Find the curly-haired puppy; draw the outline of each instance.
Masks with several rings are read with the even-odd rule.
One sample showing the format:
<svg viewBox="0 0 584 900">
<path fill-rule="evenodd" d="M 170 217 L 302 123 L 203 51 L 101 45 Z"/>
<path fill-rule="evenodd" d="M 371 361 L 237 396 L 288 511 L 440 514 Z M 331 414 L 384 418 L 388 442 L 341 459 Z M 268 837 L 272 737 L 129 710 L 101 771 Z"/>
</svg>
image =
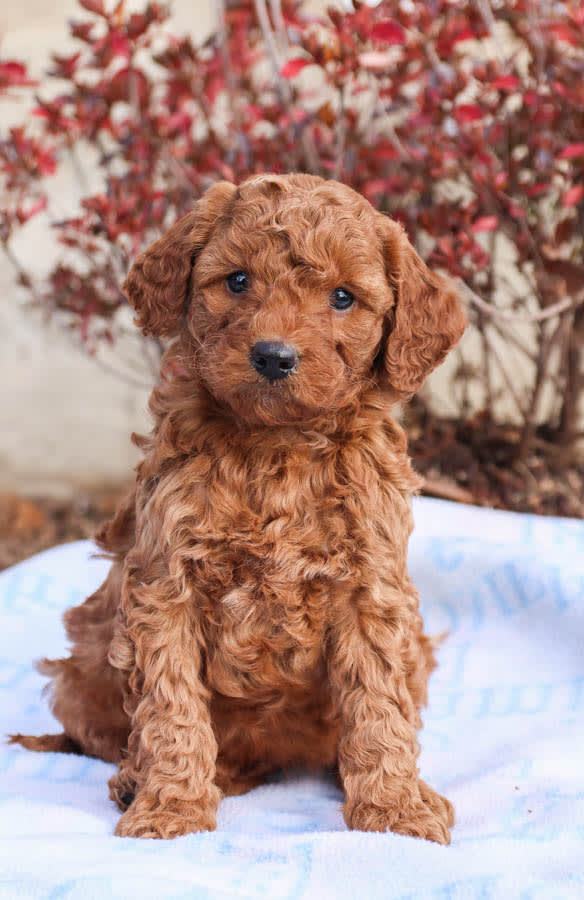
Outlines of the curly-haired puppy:
<svg viewBox="0 0 584 900">
<path fill-rule="evenodd" d="M 345 793 L 344 816 L 349 828 L 402 833 L 447 844 L 454 815 L 450 803 L 420 779 L 417 766 L 420 713 L 434 661 L 431 642 L 423 633 L 417 595 L 405 568 L 411 523 L 410 498 L 420 484 L 407 459 L 405 434 L 390 415 L 393 402 L 410 397 L 463 333 L 464 319 L 452 290 L 419 259 L 399 225 L 375 211 L 365 199 L 341 184 L 301 174 L 253 177 L 241 185 L 215 183 L 190 212 L 136 259 L 123 287 L 145 334 L 175 338 L 163 358 L 160 381 L 149 402 L 155 425 L 150 436 L 135 439 L 145 456 L 137 468 L 136 488 L 98 535 L 99 546 L 114 559 L 107 580 L 93 596 L 64 616 L 73 647 L 70 658 L 41 662 L 40 670 L 52 678 L 52 704 L 64 735 L 13 739 L 33 749 L 75 751 L 117 762 L 120 770 L 110 781 L 111 796 L 124 812 L 115 831 L 119 835 L 167 838 L 214 827 L 220 798 L 251 789 L 276 769 L 337 767 Z"/>
</svg>

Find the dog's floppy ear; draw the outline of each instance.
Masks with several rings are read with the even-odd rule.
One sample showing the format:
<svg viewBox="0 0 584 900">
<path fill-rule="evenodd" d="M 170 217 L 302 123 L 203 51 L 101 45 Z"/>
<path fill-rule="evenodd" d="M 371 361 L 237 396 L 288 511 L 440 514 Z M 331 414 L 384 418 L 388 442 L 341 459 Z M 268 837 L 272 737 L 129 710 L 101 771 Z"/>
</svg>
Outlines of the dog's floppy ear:
<svg viewBox="0 0 584 900">
<path fill-rule="evenodd" d="M 467 324 L 454 291 L 444 279 L 430 271 L 410 243 L 401 225 L 380 214 L 380 229 L 387 275 L 395 295 L 395 305 L 392 311 L 393 319 L 380 362 L 384 370 L 384 376 L 399 399 L 408 399 L 419 389 L 430 372 L 441 363 L 449 351 L 460 339 Z"/>
<path fill-rule="evenodd" d="M 222 181 L 212 185 L 196 204 L 193 210 L 179 220 L 160 238 L 152 244 L 136 258 L 122 286 L 122 291 L 137 314 L 135 322 L 146 335 L 169 336 L 175 331 L 183 311 L 193 263 L 197 252 L 203 248 L 210 236 L 217 217 L 224 212 L 237 189 L 232 183 Z"/>
</svg>

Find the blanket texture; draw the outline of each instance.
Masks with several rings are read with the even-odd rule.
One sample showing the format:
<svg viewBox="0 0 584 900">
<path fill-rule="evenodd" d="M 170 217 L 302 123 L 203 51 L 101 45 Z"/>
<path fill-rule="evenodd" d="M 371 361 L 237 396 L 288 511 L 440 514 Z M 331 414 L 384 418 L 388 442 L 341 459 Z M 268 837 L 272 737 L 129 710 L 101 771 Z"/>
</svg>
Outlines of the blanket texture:
<svg viewBox="0 0 584 900">
<path fill-rule="evenodd" d="M 584 523 L 489 511 L 426 499 L 415 501 L 416 530 L 410 545 L 410 572 L 419 589 L 427 632 L 450 632 L 439 652 L 439 669 L 433 674 L 422 736 L 421 776 L 453 801 L 458 816 L 450 848 L 396 835 L 348 832 L 341 817 L 341 793 L 331 780 L 303 775 L 278 779 L 243 796 L 222 801 L 215 833 L 192 835 L 167 842 L 113 838 L 118 812 L 107 797 L 107 780 L 114 766 L 84 757 L 34 753 L 0 743 L 0 897 L 97 900 L 104 898 L 192 898 L 196 900 L 254 898 L 335 900 L 389 898 L 423 898 L 554 900 L 584 896 Z M 32 668 L 32 659 L 66 651 L 60 613 L 83 599 L 103 579 L 109 563 L 91 557 L 94 547 L 87 541 L 48 551 L 0 574 L 0 731 L 34 733 L 59 730 L 40 694 L 44 680 Z"/>
</svg>

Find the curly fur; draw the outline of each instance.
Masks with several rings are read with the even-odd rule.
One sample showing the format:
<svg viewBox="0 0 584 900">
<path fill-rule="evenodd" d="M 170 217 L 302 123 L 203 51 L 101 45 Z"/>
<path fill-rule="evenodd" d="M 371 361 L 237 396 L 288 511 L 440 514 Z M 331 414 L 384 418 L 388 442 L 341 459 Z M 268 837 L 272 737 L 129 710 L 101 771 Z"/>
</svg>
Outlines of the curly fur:
<svg viewBox="0 0 584 900">
<path fill-rule="evenodd" d="M 452 291 L 418 258 L 401 229 L 346 186 L 304 175 L 254 177 L 240 186 L 216 184 L 190 213 L 136 260 L 124 287 L 146 334 L 176 335 L 163 360 L 160 382 L 152 394 L 153 433 L 136 439 L 143 453 L 134 490 L 98 536 L 98 543 L 112 558 L 111 572 L 99 591 L 64 617 L 73 647 L 69 658 L 39 664 L 52 679 L 52 704 L 64 735 L 14 738 L 29 748 L 81 752 L 119 763 L 109 791 L 123 811 L 117 834 L 165 838 L 213 827 L 220 797 L 248 790 L 276 769 L 294 766 L 337 767 L 345 793 L 344 816 L 350 828 L 399 832 L 447 843 L 453 819 L 451 804 L 420 780 L 417 766 L 420 713 L 434 659 L 431 642 L 423 633 L 416 592 L 405 568 L 411 524 L 410 497 L 420 484 L 407 459 L 405 434 L 389 413 L 394 401 L 411 395 L 461 335 L 465 323 Z M 258 340 L 283 339 L 295 345 L 301 357 L 297 373 L 269 384 L 249 364 L 250 347 Z M 354 292 L 358 301 L 348 312 L 333 311 L 327 299 L 340 284 Z M 235 297 L 226 290 L 225 276 L 240 268 L 251 274 L 251 290 Z"/>
</svg>

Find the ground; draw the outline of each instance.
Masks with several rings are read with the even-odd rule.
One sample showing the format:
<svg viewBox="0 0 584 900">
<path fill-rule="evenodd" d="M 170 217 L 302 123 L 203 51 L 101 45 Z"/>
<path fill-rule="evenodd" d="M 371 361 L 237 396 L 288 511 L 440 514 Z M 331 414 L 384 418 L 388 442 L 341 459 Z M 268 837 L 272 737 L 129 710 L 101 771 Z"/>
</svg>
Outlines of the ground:
<svg viewBox="0 0 584 900">
<path fill-rule="evenodd" d="M 424 493 L 475 505 L 553 516 L 584 518 L 584 459 L 572 450 L 558 446 L 545 427 L 538 429 L 530 451 L 524 460 L 518 459 L 521 431 L 519 427 L 497 425 L 481 414 L 465 421 L 444 419 L 433 416 L 419 403 L 413 403 L 406 413 L 410 454 L 414 458 L 416 469 L 427 479 Z"/>
<path fill-rule="evenodd" d="M 584 463 L 572 460 L 550 441 L 544 430 L 537 434 L 533 450 L 523 462 L 517 461 L 520 433 L 518 428 L 496 426 L 480 415 L 465 422 L 441 419 L 429 414 L 421 404 L 415 402 L 407 409 L 405 421 L 409 432 L 410 450 L 417 469 L 425 478 L 424 494 L 476 505 L 548 515 L 584 517 Z M 112 514 L 119 500 L 129 486 L 125 484 L 76 491 L 72 499 L 62 500 L 45 497 L 26 497 L 13 493 L 0 493 L 0 570 L 55 544 L 91 537 L 101 522 Z"/>
</svg>

